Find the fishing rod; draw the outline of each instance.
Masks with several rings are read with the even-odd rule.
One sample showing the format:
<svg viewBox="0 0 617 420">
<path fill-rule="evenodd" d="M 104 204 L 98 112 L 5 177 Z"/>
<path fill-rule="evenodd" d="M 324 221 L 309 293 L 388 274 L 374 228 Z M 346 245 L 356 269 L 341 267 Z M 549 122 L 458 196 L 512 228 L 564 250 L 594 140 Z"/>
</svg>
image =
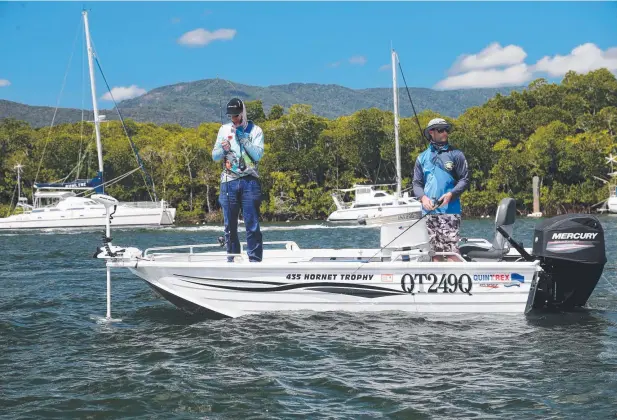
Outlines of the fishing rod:
<svg viewBox="0 0 617 420">
<path fill-rule="evenodd" d="M 227 213 L 227 226 L 224 220 L 224 235 L 217 238 L 220 245 L 222 247 L 229 244 L 231 241 L 231 229 L 229 226 L 232 222 L 231 206 L 229 194 L 229 183 L 228 172 L 226 163 L 227 159 L 226 153 L 224 153 L 223 161 L 222 163 L 223 171 L 225 174 L 225 190 Z M 222 94 L 219 98 L 220 115 L 221 125 L 224 125 L 223 117 L 222 104 Z M 230 246 L 227 252 L 229 253 Z M 231 257 L 233 262 L 234 257 Z M 231 144 L 230 146 L 230 152 L 231 150 Z M 236 221 L 237 224 L 237 218 Z"/>
<path fill-rule="evenodd" d="M 405 86 L 407 94 L 411 104 L 412 108 L 417 124 L 419 130 L 421 135 L 421 138 L 426 139 L 424 132 L 421 127 L 418 116 L 417 115 L 416 110 L 411 97 L 408 85 L 407 85 L 405 77 L 402 68 L 402 66 L 398 57 L 398 54 L 396 54 L 399 67 Z"/>
</svg>

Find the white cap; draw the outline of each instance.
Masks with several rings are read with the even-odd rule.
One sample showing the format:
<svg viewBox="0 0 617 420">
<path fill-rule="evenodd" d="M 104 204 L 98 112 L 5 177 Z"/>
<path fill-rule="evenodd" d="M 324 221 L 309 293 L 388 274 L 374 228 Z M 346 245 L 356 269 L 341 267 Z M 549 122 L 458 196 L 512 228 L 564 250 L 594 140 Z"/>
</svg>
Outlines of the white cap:
<svg viewBox="0 0 617 420">
<path fill-rule="evenodd" d="M 433 118 L 428 124 L 426 128 L 428 130 L 439 127 L 447 127 L 449 128 L 451 126 L 445 119 L 441 118 Z"/>
</svg>

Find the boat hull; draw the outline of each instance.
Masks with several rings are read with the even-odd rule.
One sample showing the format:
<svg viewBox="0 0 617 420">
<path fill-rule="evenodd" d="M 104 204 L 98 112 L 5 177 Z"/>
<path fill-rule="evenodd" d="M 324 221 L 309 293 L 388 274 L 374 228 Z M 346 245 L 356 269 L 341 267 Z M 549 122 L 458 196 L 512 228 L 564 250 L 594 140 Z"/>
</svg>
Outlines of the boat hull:
<svg viewBox="0 0 617 420">
<path fill-rule="evenodd" d="M 613 196 L 607 200 L 607 208 L 609 213 L 613 213 L 613 214 L 617 213 L 617 197 Z"/>
<path fill-rule="evenodd" d="M 94 227 L 104 227 L 106 223 L 106 214 L 104 208 L 90 208 L 92 209 L 48 211 L 34 211 L 30 213 L 19 214 L 0 219 L 0 229 L 30 229 L 53 228 Z M 118 206 L 117 210 L 112 219 L 112 226 L 151 226 L 172 225 L 175 220 L 175 209 L 167 208 L 139 208 Z"/>
<path fill-rule="evenodd" d="M 327 220 L 331 222 L 357 222 L 359 218 L 368 219 L 378 217 L 387 217 L 408 214 L 412 214 L 421 211 L 421 205 L 418 201 L 408 205 L 380 206 L 366 207 L 342 209 L 337 210 L 330 214 Z"/>
<path fill-rule="evenodd" d="M 423 263 L 314 263 L 291 262 L 285 263 L 231 263 L 193 262 L 189 265 L 180 261 L 142 261 L 128 268 L 175 305 L 193 312 L 201 311 L 226 317 L 235 317 L 266 312 L 291 311 L 401 311 L 419 313 L 525 313 L 532 283 L 538 272 L 536 263 L 519 262 L 513 263 L 469 263 L 465 262 Z M 111 263 L 115 267 L 127 265 Z"/>
</svg>

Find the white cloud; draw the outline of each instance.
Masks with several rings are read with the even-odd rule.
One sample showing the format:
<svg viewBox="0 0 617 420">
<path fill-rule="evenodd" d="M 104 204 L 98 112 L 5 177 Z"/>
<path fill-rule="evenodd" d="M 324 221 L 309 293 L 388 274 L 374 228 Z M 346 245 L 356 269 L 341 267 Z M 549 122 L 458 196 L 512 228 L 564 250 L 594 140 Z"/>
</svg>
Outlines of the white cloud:
<svg viewBox="0 0 617 420">
<path fill-rule="evenodd" d="M 517 86 L 522 85 L 531 80 L 533 75 L 529 68 L 526 64 L 522 63 L 508 67 L 504 69 L 493 69 L 475 70 L 449 77 L 437 83 L 436 88 L 445 89 L 454 89 L 473 88 L 488 87 Z"/>
<path fill-rule="evenodd" d="M 534 71 L 546 73 L 552 77 L 562 76 L 572 69 L 578 73 L 584 73 L 601 68 L 605 68 L 613 72 L 617 71 L 617 47 L 607 49 L 605 52 L 592 43 L 586 43 L 573 49 L 570 54 L 565 56 L 557 55 L 552 57 L 546 56 L 539 60 L 534 67 Z"/>
<path fill-rule="evenodd" d="M 329 62 L 328 67 L 335 68 L 339 67 L 341 63 L 341 61 L 337 61 L 337 62 L 330 63 Z"/>
<path fill-rule="evenodd" d="M 386 71 L 391 70 L 392 67 L 391 64 L 385 64 L 379 67 L 379 71 Z"/>
<path fill-rule="evenodd" d="M 132 86 L 126 87 L 119 86 L 111 89 L 111 93 L 116 101 L 120 101 L 128 99 L 131 99 L 144 94 L 148 91 L 135 85 L 130 85 Z M 111 101 L 112 97 L 109 92 L 108 92 L 101 97 L 102 100 Z"/>
<path fill-rule="evenodd" d="M 520 47 L 512 44 L 502 48 L 499 43 L 492 43 L 476 55 L 464 55 L 458 58 L 450 70 L 449 77 L 437 83 L 434 88 L 446 89 L 515 86 L 523 85 L 537 77 L 541 77 L 538 73 L 548 74 L 551 78 L 565 75 L 568 71 L 572 70 L 582 74 L 601 68 L 605 68 L 617 74 L 617 47 L 610 48 L 604 51 L 592 43 L 587 43 L 574 48 L 569 55 L 545 56 L 534 65 L 523 63 L 528 54 Z"/>
<path fill-rule="evenodd" d="M 367 60 L 366 57 L 362 56 L 353 56 L 348 60 L 350 64 L 355 64 L 362 65 L 366 64 Z"/>
<path fill-rule="evenodd" d="M 0 79 L 0 87 L 5 87 L 11 85 L 10 81 L 6 79 Z"/>
<path fill-rule="evenodd" d="M 182 45 L 191 46 L 204 46 L 216 40 L 229 40 L 233 39 L 237 32 L 235 29 L 218 29 L 212 32 L 206 30 L 202 28 L 200 28 L 187 32 L 180 37 L 177 42 Z"/>
<path fill-rule="evenodd" d="M 463 55 L 459 57 L 449 73 L 453 74 L 476 70 L 505 66 L 513 66 L 522 63 L 528 54 L 521 47 L 514 45 L 510 45 L 503 47 L 498 43 L 494 42 L 485 48 L 477 54 L 469 55 Z"/>
</svg>

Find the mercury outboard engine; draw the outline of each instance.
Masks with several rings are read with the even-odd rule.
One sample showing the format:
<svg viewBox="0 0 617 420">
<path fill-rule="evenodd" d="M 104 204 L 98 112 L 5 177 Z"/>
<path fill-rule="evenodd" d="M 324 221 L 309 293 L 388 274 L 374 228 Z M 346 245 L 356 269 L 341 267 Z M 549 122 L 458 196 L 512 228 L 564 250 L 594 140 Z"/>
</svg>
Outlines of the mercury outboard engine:
<svg viewBox="0 0 617 420">
<path fill-rule="evenodd" d="M 595 216 L 578 214 L 567 214 L 548 219 L 538 224 L 535 228 L 532 253 L 534 258 L 540 260 L 543 271 L 537 281 L 532 284 L 527 309 L 548 309 L 569 310 L 585 305 L 601 277 L 606 260 L 604 234 L 600 221 Z"/>
</svg>

